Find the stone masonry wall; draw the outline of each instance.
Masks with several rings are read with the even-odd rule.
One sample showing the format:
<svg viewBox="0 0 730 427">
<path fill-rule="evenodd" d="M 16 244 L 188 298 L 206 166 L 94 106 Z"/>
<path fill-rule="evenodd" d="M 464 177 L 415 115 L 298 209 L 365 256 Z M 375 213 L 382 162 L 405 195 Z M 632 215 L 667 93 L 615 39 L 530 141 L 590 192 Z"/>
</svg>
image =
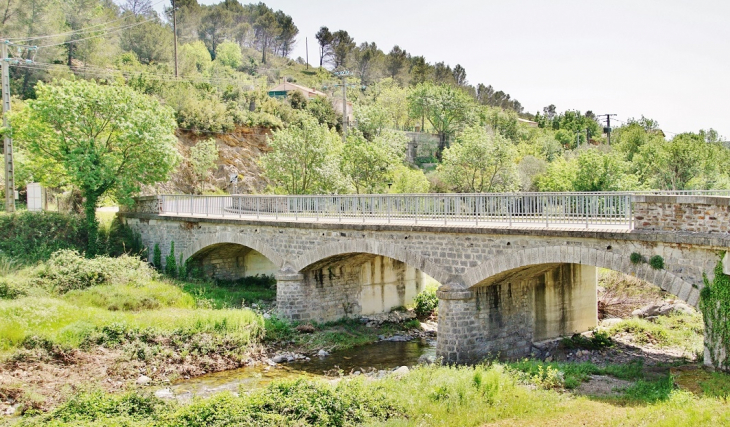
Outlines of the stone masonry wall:
<svg viewBox="0 0 730 427">
<path fill-rule="evenodd" d="M 698 196 L 635 196 L 633 206 L 636 230 L 672 231 L 700 233 L 730 233 L 730 198 L 722 197 Z"/>
<path fill-rule="evenodd" d="M 712 278 L 719 250 L 730 246 L 730 238 L 686 235 L 653 232 L 633 233 L 537 229 L 533 230 L 500 229 L 446 228 L 423 226 L 392 226 L 359 224 L 325 224 L 271 223 L 263 221 L 243 221 L 198 218 L 193 220 L 138 214 L 124 214 L 128 224 L 141 233 L 143 243 L 150 248 L 159 242 L 163 254 L 169 253 L 170 243 L 174 240 L 176 250 L 187 258 L 211 245 L 221 243 L 235 243 L 254 249 L 268 258 L 278 268 L 287 267 L 297 272 L 324 259 L 348 253 L 368 253 L 396 259 L 429 275 L 442 284 L 452 282 L 461 287 L 472 286 L 500 272 L 525 265 L 551 262 L 584 264 L 611 269 L 636 276 L 671 292 L 693 305 L 697 303 L 703 283 L 703 272 Z M 663 256 L 665 263 L 665 270 L 653 270 L 645 264 L 633 265 L 629 259 L 631 252 L 638 252 L 647 259 L 654 255 Z"/>
</svg>

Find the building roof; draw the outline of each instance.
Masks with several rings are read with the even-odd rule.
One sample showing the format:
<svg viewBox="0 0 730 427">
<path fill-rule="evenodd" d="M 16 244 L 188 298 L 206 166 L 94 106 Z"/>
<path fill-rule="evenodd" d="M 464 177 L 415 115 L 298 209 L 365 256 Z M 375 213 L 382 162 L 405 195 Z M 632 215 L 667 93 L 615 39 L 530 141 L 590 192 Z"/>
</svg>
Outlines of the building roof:
<svg viewBox="0 0 730 427">
<path fill-rule="evenodd" d="M 297 90 L 301 92 L 309 98 L 312 98 L 318 96 L 326 97 L 326 94 L 313 88 L 306 87 L 289 82 L 284 82 L 269 90 L 269 92 L 288 92 L 293 90 Z"/>
</svg>

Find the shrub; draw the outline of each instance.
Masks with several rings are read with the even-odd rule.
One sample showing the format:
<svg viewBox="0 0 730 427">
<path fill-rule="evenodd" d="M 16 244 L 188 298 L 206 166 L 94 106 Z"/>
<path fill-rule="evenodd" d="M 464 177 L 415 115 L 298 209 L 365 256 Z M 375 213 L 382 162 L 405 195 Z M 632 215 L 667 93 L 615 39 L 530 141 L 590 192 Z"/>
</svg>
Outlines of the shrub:
<svg viewBox="0 0 730 427">
<path fill-rule="evenodd" d="M 436 295 L 437 287 L 428 287 L 418 294 L 415 299 L 415 305 L 414 310 L 417 316 L 421 317 L 425 317 L 430 315 L 436 311 L 438 307 L 438 299 Z"/>
<path fill-rule="evenodd" d="M 10 215 L 0 215 L 0 251 L 6 256 L 23 263 L 33 263 L 51 258 L 51 254 L 61 249 L 74 249 L 80 251 L 85 250 L 87 243 L 87 238 L 83 220 L 80 216 L 48 212 L 30 212 L 26 211 Z"/>
<path fill-rule="evenodd" d="M 170 254 L 166 257 L 165 272 L 168 276 L 173 277 L 173 278 L 177 276 L 177 264 L 175 255 L 174 242 L 175 241 L 171 242 Z"/>
<path fill-rule="evenodd" d="M 127 225 L 115 217 L 111 224 L 106 241 L 106 248 L 105 253 L 110 256 L 115 257 L 121 256 L 122 254 L 137 255 L 142 258 L 146 258 L 146 251 L 142 243 L 141 235 L 133 230 Z"/>
<path fill-rule="evenodd" d="M 59 293 L 64 293 L 76 289 L 84 289 L 92 286 L 106 284 L 120 284 L 137 283 L 143 280 L 149 280 L 153 277 L 153 273 L 145 263 L 138 259 L 124 255 L 118 258 L 111 258 L 104 256 L 88 259 L 83 257 L 77 252 L 73 250 L 62 250 L 53 254 L 50 259 L 41 267 L 36 280 L 44 287 Z"/>
<path fill-rule="evenodd" d="M 161 270 L 162 266 L 162 259 L 161 250 L 158 243 L 155 243 L 155 244 L 153 252 L 153 265 L 156 269 Z"/>
<path fill-rule="evenodd" d="M 663 258 L 659 255 L 655 255 L 650 258 L 649 263 L 649 264 L 653 269 L 658 270 L 663 269 L 664 267 L 664 262 Z"/>
<path fill-rule="evenodd" d="M 643 259 L 642 255 L 636 252 L 632 252 L 630 256 L 630 261 L 634 264 L 638 264 L 642 262 L 644 260 Z"/>
<path fill-rule="evenodd" d="M 182 280 L 183 280 L 187 279 L 188 275 L 187 264 L 183 258 L 183 254 L 181 252 L 179 258 L 178 277 Z"/>
<path fill-rule="evenodd" d="M 562 341 L 563 346 L 567 348 L 579 348 L 595 350 L 613 346 L 613 341 L 607 332 L 603 331 L 594 331 L 593 336 L 589 338 L 581 334 L 575 334 L 570 338 L 564 338 Z"/>
</svg>

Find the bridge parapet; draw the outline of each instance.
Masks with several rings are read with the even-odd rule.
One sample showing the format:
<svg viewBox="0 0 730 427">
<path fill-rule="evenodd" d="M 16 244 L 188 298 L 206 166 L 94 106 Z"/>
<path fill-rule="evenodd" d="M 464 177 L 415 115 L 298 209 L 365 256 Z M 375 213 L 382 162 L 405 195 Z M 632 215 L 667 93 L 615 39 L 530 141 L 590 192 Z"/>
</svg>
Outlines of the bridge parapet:
<svg viewBox="0 0 730 427">
<path fill-rule="evenodd" d="M 634 195 L 632 202 L 632 207 L 635 221 L 633 226 L 637 230 L 669 231 L 682 232 L 709 233 L 728 233 L 730 229 L 730 197 L 698 195 Z"/>
</svg>

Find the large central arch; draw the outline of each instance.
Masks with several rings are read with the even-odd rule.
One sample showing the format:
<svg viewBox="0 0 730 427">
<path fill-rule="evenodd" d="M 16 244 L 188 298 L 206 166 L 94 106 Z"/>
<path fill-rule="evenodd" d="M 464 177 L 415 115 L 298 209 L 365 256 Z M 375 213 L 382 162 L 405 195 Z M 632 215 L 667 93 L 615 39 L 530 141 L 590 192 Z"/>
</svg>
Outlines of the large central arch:
<svg viewBox="0 0 730 427">
<path fill-rule="evenodd" d="M 654 269 L 646 263 L 635 264 L 631 262 L 629 254 L 614 252 L 610 249 L 602 250 L 564 245 L 556 245 L 525 249 L 518 249 L 501 255 L 468 270 L 463 274 L 465 287 L 470 288 L 505 273 L 543 264 L 576 264 L 608 269 L 631 275 L 657 286 L 681 299 L 691 305 L 696 307 L 699 299 L 700 288 L 684 280 L 671 272 L 664 269 Z"/>
</svg>

